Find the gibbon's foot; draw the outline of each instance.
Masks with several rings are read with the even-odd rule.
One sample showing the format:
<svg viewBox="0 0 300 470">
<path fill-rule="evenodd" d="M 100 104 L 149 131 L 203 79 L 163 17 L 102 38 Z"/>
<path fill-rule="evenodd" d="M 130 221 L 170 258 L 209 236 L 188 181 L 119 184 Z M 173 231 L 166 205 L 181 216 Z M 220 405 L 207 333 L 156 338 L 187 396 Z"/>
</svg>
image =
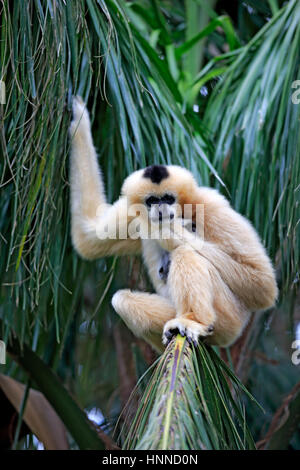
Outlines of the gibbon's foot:
<svg viewBox="0 0 300 470">
<path fill-rule="evenodd" d="M 174 335 L 178 334 L 178 332 L 182 336 L 186 336 L 187 340 L 190 344 L 193 343 L 196 347 L 199 339 L 208 336 L 212 335 L 214 331 L 214 325 L 204 325 L 195 321 L 180 317 L 168 321 L 164 326 L 163 335 L 163 342 L 166 346 L 170 342 Z"/>
</svg>

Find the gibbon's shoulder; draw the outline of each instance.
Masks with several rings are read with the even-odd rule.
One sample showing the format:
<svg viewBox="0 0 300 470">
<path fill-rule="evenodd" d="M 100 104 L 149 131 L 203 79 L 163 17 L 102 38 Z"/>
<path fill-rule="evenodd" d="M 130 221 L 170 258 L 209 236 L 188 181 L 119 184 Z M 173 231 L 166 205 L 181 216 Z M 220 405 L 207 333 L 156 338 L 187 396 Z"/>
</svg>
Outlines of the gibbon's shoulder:
<svg viewBox="0 0 300 470">
<path fill-rule="evenodd" d="M 197 202 L 200 203 L 207 205 L 224 207 L 230 207 L 230 204 L 228 200 L 224 196 L 220 194 L 218 190 L 213 188 L 207 187 L 201 187 L 201 186 L 197 188 Z"/>
<path fill-rule="evenodd" d="M 220 238 L 220 234 L 226 234 L 228 247 L 232 247 L 233 250 L 237 251 L 237 247 L 240 252 L 244 252 L 245 247 L 247 247 L 247 251 L 251 246 L 256 250 L 261 246 L 262 250 L 259 248 L 260 256 L 263 256 L 263 250 L 259 236 L 252 224 L 247 218 L 232 208 L 228 200 L 215 189 L 206 187 L 198 187 L 198 194 L 197 203 L 204 204 L 204 209 L 206 225 L 207 230 L 206 231 L 207 236 L 215 240 L 221 240 L 224 245 L 224 237 Z"/>
</svg>

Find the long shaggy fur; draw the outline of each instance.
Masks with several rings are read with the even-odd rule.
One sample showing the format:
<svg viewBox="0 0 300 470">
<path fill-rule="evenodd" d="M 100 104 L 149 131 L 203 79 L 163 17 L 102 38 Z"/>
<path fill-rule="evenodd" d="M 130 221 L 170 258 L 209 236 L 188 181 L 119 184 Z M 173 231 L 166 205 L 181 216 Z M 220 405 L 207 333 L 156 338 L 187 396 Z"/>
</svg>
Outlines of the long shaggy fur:
<svg viewBox="0 0 300 470">
<path fill-rule="evenodd" d="M 112 303 L 115 310 L 135 334 L 143 337 L 155 347 L 161 349 L 161 334 L 166 343 L 173 331 L 179 331 L 195 343 L 202 336 L 210 343 L 225 346 L 235 341 L 244 329 L 251 312 L 273 306 L 277 296 L 277 288 L 273 267 L 257 234 L 249 221 L 232 209 L 226 199 L 213 189 L 198 186 L 190 171 L 177 166 L 151 167 L 134 172 L 124 182 L 120 198 L 112 205 L 107 204 L 104 187 L 92 139 L 88 113 L 81 99 L 75 97 L 73 108 L 74 117 L 70 127 L 71 143 L 71 193 L 72 239 L 75 248 L 83 258 L 92 259 L 109 255 L 142 253 L 156 293 L 152 294 L 125 290 L 119 291 L 113 296 Z M 204 219 L 197 228 L 196 237 L 176 219 L 174 226 L 174 235 L 180 224 L 181 236 L 155 240 L 126 238 L 121 240 L 118 234 L 126 232 L 134 217 L 127 214 L 128 204 L 145 204 L 146 197 L 154 193 L 159 196 L 169 193 L 176 195 L 179 205 L 191 204 L 191 218 L 195 217 L 196 205 L 202 204 L 204 209 Z M 166 282 L 159 274 L 159 267 L 165 249 L 170 253 L 170 268 Z M 112 226 L 117 220 L 117 227 L 117 239 L 99 238 L 97 230 Z M 143 222 L 147 226 L 146 218 Z"/>
</svg>

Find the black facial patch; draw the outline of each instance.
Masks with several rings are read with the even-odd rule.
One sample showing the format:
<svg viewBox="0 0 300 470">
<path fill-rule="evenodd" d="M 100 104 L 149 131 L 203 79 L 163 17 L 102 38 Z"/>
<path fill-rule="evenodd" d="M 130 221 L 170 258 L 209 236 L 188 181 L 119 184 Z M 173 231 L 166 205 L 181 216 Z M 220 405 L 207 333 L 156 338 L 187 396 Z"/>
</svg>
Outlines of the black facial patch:
<svg viewBox="0 0 300 470">
<path fill-rule="evenodd" d="M 150 178 L 152 182 L 156 184 L 160 184 L 162 180 L 168 178 L 169 174 L 167 168 L 163 165 L 153 165 L 146 168 L 143 175 L 146 178 Z"/>
<path fill-rule="evenodd" d="M 161 197 L 161 202 L 165 204 L 171 205 L 175 203 L 175 197 L 173 195 L 169 194 L 165 194 L 165 195 Z"/>
<path fill-rule="evenodd" d="M 145 202 L 148 207 L 151 207 L 152 205 L 159 204 L 161 199 L 159 197 L 153 196 L 151 196 L 147 198 Z"/>
</svg>

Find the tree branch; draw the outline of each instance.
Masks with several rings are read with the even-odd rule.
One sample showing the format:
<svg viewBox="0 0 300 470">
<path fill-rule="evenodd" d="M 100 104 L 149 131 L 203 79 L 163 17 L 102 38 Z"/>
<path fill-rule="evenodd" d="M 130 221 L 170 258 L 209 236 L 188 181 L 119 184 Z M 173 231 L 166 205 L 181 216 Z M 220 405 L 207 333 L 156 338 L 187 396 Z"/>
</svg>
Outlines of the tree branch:
<svg viewBox="0 0 300 470">
<path fill-rule="evenodd" d="M 261 450 L 282 450 L 287 449 L 290 441 L 300 422 L 300 381 L 291 391 L 284 400 L 282 404 L 275 413 L 265 438 L 257 443 L 257 447 Z"/>
</svg>

